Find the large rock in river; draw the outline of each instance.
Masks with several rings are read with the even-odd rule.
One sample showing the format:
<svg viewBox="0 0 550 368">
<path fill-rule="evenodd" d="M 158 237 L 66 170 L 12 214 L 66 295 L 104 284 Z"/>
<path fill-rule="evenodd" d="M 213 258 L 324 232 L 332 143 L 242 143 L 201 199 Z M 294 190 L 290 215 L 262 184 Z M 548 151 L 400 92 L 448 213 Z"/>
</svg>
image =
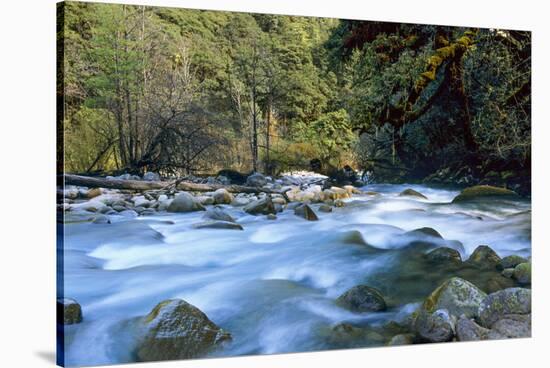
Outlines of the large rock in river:
<svg viewBox="0 0 550 368">
<path fill-rule="evenodd" d="M 307 204 L 303 204 L 295 208 L 294 212 L 296 216 L 302 217 L 307 220 L 310 221 L 316 221 L 319 219 L 318 218 L 314 211 Z"/>
<path fill-rule="evenodd" d="M 266 215 L 271 213 L 274 214 L 276 213 L 275 207 L 270 197 L 268 196 L 262 199 L 256 200 L 246 205 L 243 209 L 246 212 L 253 215 L 259 215 L 261 214 Z"/>
<path fill-rule="evenodd" d="M 204 313 L 194 306 L 180 299 L 174 299 L 161 302 L 141 321 L 147 332 L 139 343 L 136 351 L 138 359 L 143 361 L 169 360 L 194 358 L 203 356 L 217 347 L 224 342 L 231 339 L 231 335 L 223 330 L 211 321 Z"/>
<path fill-rule="evenodd" d="M 429 199 L 424 195 L 414 190 L 409 188 L 402 191 L 399 195 L 400 196 L 405 196 L 416 197 L 424 199 Z"/>
<path fill-rule="evenodd" d="M 76 324 L 82 322 L 82 310 L 80 304 L 74 300 L 69 298 L 64 298 L 60 299 L 57 299 L 57 314 L 58 322 L 67 325 L 72 324 Z"/>
<path fill-rule="evenodd" d="M 235 222 L 235 219 L 221 208 L 220 206 L 215 206 L 215 207 L 208 209 L 207 210 L 203 217 L 204 219 L 215 220 L 220 221 Z"/>
<path fill-rule="evenodd" d="M 338 297 L 336 301 L 338 305 L 357 312 L 382 311 L 386 309 L 386 303 L 381 293 L 377 289 L 364 285 L 358 285 L 353 287 Z"/>
<path fill-rule="evenodd" d="M 267 184 L 267 180 L 265 176 L 259 173 L 255 173 L 247 177 L 246 184 L 247 186 L 258 187 L 262 187 Z"/>
<path fill-rule="evenodd" d="M 183 193 L 178 194 L 170 204 L 167 209 L 170 212 L 185 212 L 200 211 L 204 211 L 205 209 L 202 204 L 195 199 L 192 195 L 186 192 L 181 192 Z"/>
<path fill-rule="evenodd" d="M 455 317 L 451 315 L 446 309 L 439 309 L 431 313 L 423 312 L 419 314 L 415 321 L 414 329 L 419 339 L 424 341 L 433 342 L 433 343 L 451 341 L 455 333 Z"/>
<path fill-rule="evenodd" d="M 451 248 L 445 247 L 441 247 L 433 250 L 426 254 L 426 259 L 430 262 L 435 264 L 450 263 L 461 263 L 462 261 L 460 253 L 456 250 Z"/>
<path fill-rule="evenodd" d="M 474 251 L 466 262 L 471 265 L 474 265 L 481 268 L 487 269 L 491 269 L 496 268 L 499 263 L 500 263 L 501 259 L 498 255 L 493 249 L 486 245 L 479 245 Z"/>
<path fill-rule="evenodd" d="M 217 204 L 231 204 L 234 198 L 233 195 L 224 188 L 220 188 L 215 191 L 213 195 L 214 203 Z"/>
<path fill-rule="evenodd" d="M 442 284 L 429 295 L 420 308 L 420 312 L 432 313 L 440 309 L 446 309 L 449 313 L 457 318 L 464 314 L 467 318 L 477 317 L 480 305 L 486 296 L 484 292 L 471 283 L 458 277 L 453 277 Z"/>
<path fill-rule="evenodd" d="M 529 262 L 519 263 L 514 269 L 513 276 L 514 280 L 515 279 L 521 284 L 530 284 L 531 282 L 531 263 Z"/>
<path fill-rule="evenodd" d="M 486 185 L 478 185 L 480 186 L 475 186 L 464 189 L 460 194 L 453 199 L 452 203 L 458 203 L 463 202 L 470 201 L 482 198 L 514 198 L 518 197 L 518 194 L 511 190 L 505 188 L 497 187 Z"/>
<path fill-rule="evenodd" d="M 484 299 L 479 308 L 479 319 L 483 327 L 492 328 L 494 323 L 510 315 L 527 315 L 531 313 L 531 290 L 523 288 L 508 288 L 490 294 Z"/>
</svg>

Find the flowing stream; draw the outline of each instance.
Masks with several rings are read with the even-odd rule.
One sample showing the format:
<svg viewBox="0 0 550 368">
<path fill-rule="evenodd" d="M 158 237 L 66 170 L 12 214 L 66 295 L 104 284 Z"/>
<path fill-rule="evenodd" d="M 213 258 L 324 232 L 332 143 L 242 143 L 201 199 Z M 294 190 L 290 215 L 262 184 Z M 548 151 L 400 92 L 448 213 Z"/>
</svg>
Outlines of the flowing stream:
<svg viewBox="0 0 550 368">
<path fill-rule="evenodd" d="M 405 275 L 406 246 L 414 239 L 405 232 L 422 227 L 432 227 L 444 237 L 440 244 L 458 249 L 465 260 L 480 243 L 490 245 L 501 257 L 512 254 L 530 256 L 531 242 L 530 202 L 526 200 L 488 200 L 465 204 L 450 204 L 459 190 L 434 188 L 420 185 L 367 185 L 363 191 L 377 191 L 380 195 L 354 195 L 343 208 L 335 208 L 331 214 L 318 211 L 319 204 L 311 205 L 320 221 L 307 221 L 286 210 L 275 220 L 249 215 L 237 207 L 223 206 L 243 226 L 244 230 L 194 229 L 191 224 L 202 221 L 203 212 L 180 214 L 165 213 L 147 217 L 129 218 L 111 216 L 112 224 L 68 223 L 64 229 L 64 296 L 78 300 L 82 307 L 85 320 L 80 324 L 65 326 L 66 365 L 93 365 L 134 361 L 132 351 L 135 338 L 127 326 L 127 320 L 148 314 L 157 303 L 169 298 L 181 298 L 201 309 L 215 323 L 232 334 L 234 341 L 212 355 L 223 356 L 309 351 L 337 348 L 326 336 L 332 327 L 343 322 L 374 325 L 404 318 L 437 286 L 436 281 L 425 284 L 418 281 L 418 274 Z M 334 299 L 349 288 L 364 283 L 378 287 L 392 301 L 387 312 L 353 313 L 337 306 Z M 410 187 L 428 196 L 428 200 L 412 197 L 398 197 L 399 192 Z M 362 346 L 371 345 L 367 340 Z"/>
</svg>

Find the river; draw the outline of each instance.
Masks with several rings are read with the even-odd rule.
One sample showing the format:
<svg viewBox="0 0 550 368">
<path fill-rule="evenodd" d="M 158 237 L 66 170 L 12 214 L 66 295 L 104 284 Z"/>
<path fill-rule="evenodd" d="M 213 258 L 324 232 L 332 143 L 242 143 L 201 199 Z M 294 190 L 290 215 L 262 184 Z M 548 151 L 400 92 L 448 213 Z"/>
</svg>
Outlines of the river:
<svg viewBox="0 0 550 368">
<path fill-rule="evenodd" d="M 489 244 L 501 257 L 512 254 L 530 256 L 531 242 L 530 200 L 489 200 L 465 204 L 450 204 L 460 190 L 419 185 L 368 185 L 362 190 L 377 192 L 381 195 L 354 195 L 343 208 L 337 208 L 331 213 L 317 212 L 318 205 L 312 205 L 320 221 L 309 222 L 286 210 L 275 221 L 246 214 L 240 207 L 224 206 L 245 230 L 194 229 L 191 224 L 201 221 L 202 212 L 181 214 L 163 213 L 154 216 L 131 218 L 111 216 L 112 224 L 66 223 L 63 254 L 64 296 L 78 300 L 82 307 L 85 320 L 80 324 L 65 326 L 66 365 L 97 365 L 133 361 L 132 351 L 135 340 L 126 322 L 134 317 L 146 315 L 158 302 L 171 298 L 181 298 L 201 309 L 215 323 L 233 335 L 233 342 L 212 355 L 223 356 L 309 351 L 341 347 L 333 344 L 326 336 L 331 327 L 343 321 L 359 325 L 374 325 L 404 318 L 432 291 L 438 279 L 423 283 L 402 264 L 412 237 L 404 232 L 423 227 L 435 228 L 443 237 L 441 244 L 457 249 L 465 260 L 479 244 Z M 382 290 L 393 301 L 386 312 L 356 314 L 339 307 L 333 301 L 344 291 L 363 282 Z M 397 196 L 404 188 L 412 188 L 424 194 L 428 199 Z M 378 345 L 365 340 L 360 346 Z"/>
</svg>

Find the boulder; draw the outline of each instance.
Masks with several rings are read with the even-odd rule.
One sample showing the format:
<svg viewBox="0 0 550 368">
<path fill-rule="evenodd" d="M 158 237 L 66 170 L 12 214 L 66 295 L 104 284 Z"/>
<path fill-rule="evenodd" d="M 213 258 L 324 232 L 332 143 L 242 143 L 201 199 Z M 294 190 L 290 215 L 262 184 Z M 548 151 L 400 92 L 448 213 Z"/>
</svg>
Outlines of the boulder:
<svg viewBox="0 0 550 368">
<path fill-rule="evenodd" d="M 303 218 L 309 221 L 318 221 L 318 218 L 314 211 L 306 204 L 304 204 L 299 206 L 294 209 L 294 213 L 295 215 Z"/>
<path fill-rule="evenodd" d="M 239 224 L 234 222 L 225 221 L 221 221 L 211 220 L 212 221 L 207 221 L 199 223 L 193 224 L 192 226 L 197 229 L 226 229 L 243 230 L 243 226 Z"/>
<path fill-rule="evenodd" d="M 454 336 L 455 330 L 455 324 L 454 319 L 446 309 L 438 309 L 432 313 L 423 312 L 418 315 L 414 325 L 415 331 L 419 339 L 430 342 L 442 342 L 451 341 Z"/>
<path fill-rule="evenodd" d="M 512 278 L 514 274 L 514 268 L 507 268 L 503 270 L 502 269 L 501 275 L 504 277 L 508 278 Z"/>
<path fill-rule="evenodd" d="M 406 232 L 405 235 L 412 236 L 426 236 L 443 239 L 443 238 L 440 233 L 435 230 L 435 229 L 428 227 L 422 227 L 424 228 L 420 228 Z"/>
<path fill-rule="evenodd" d="M 514 268 L 521 263 L 529 262 L 524 258 L 520 256 L 515 255 L 511 255 L 501 259 L 497 265 L 497 269 L 502 270 L 512 268 Z"/>
<path fill-rule="evenodd" d="M 58 322 L 66 325 L 75 324 L 82 322 L 82 310 L 80 304 L 74 300 L 69 298 L 62 298 L 57 300 L 57 314 Z"/>
<path fill-rule="evenodd" d="M 133 210 L 127 210 L 129 209 L 119 212 L 118 214 L 125 217 L 137 217 L 138 215 L 138 213 L 137 212 Z"/>
<path fill-rule="evenodd" d="M 342 187 L 349 193 L 347 194 L 362 194 L 361 190 L 351 185 L 346 185 Z"/>
<path fill-rule="evenodd" d="M 445 247 L 441 247 L 433 250 L 426 254 L 426 259 L 430 262 L 439 264 L 440 263 L 445 263 L 449 262 L 454 263 L 461 263 L 462 261 L 460 254 L 457 250 L 451 248 Z"/>
<path fill-rule="evenodd" d="M 200 211 L 204 211 L 205 209 L 202 204 L 197 201 L 192 195 L 186 192 L 181 192 L 183 193 L 178 194 L 170 204 L 167 209 L 170 212 L 183 212 Z"/>
<path fill-rule="evenodd" d="M 477 341 L 486 339 L 488 334 L 490 330 L 480 326 L 471 319 L 466 317 L 463 314 L 459 319 L 456 325 L 456 335 L 458 341 Z"/>
<path fill-rule="evenodd" d="M 466 262 L 471 265 L 475 265 L 477 267 L 487 269 L 491 269 L 496 268 L 499 263 L 500 263 L 501 259 L 493 249 L 486 245 L 479 245 L 474 251 Z"/>
<path fill-rule="evenodd" d="M 149 207 L 151 203 L 149 200 L 148 200 L 143 196 L 138 196 L 133 198 L 134 206 L 137 207 Z"/>
<path fill-rule="evenodd" d="M 214 204 L 231 204 L 234 198 L 232 194 L 228 192 L 225 188 L 220 188 L 215 191 L 213 195 Z"/>
<path fill-rule="evenodd" d="M 146 172 L 143 176 L 143 180 L 148 181 L 160 181 L 161 179 L 159 174 L 154 172 Z"/>
<path fill-rule="evenodd" d="M 518 197 L 518 194 L 510 190 L 505 188 L 497 187 L 486 185 L 479 185 L 464 189 L 460 194 L 453 199 L 452 203 L 458 203 L 470 201 L 475 200 L 481 198 L 514 198 Z"/>
<path fill-rule="evenodd" d="M 259 173 L 255 173 L 247 177 L 246 181 L 246 185 L 248 186 L 255 187 L 262 187 L 267 184 L 267 180 L 265 176 Z"/>
<path fill-rule="evenodd" d="M 217 207 L 210 208 L 206 211 L 203 217 L 205 219 L 220 221 L 235 222 L 235 219 L 230 215 L 226 212 L 225 212 L 223 208 L 216 206 Z"/>
<path fill-rule="evenodd" d="M 271 213 L 274 214 L 276 213 L 275 207 L 270 197 L 265 197 L 265 198 L 253 201 L 246 205 L 243 209 L 246 212 L 253 215 L 259 215 L 261 214 L 266 215 Z"/>
<path fill-rule="evenodd" d="M 345 308 L 355 312 L 369 312 L 382 311 L 386 310 L 386 303 L 381 293 L 377 289 L 364 285 L 358 285 L 353 287 L 338 297 L 336 301 L 337 304 Z"/>
<path fill-rule="evenodd" d="M 199 196 L 195 197 L 195 200 L 199 202 L 200 204 L 204 206 L 208 205 L 212 205 L 215 203 L 214 198 L 210 196 L 202 195 L 203 196 Z"/>
<path fill-rule="evenodd" d="M 518 264 L 514 269 L 513 276 L 514 280 L 515 279 L 521 284 L 530 284 L 531 282 L 531 263 L 527 262 L 526 262 Z"/>
<path fill-rule="evenodd" d="M 145 330 L 144 336 L 140 339 L 136 351 L 137 356 L 140 361 L 149 361 L 183 359 L 197 358 L 203 356 L 222 344 L 223 342 L 231 340 L 231 335 L 212 322 L 204 313 L 194 306 L 180 299 L 172 299 L 160 303 L 145 317 L 141 321 L 142 326 Z"/>
<path fill-rule="evenodd" d="M 398 195 L 401 196 L 407 196 L 416 197 L 424 199 L 428 199 L 426 196 L 412 189 L 409 188 L 404 190 Z"/>
<path fill-rule="evenodd" d="M 430 294 L 423 303 L 419 310 L 429 313 L 432 313 L 440 309 L 446 309 L 452 315 L 456 317 L 464 315 L 469 318 L 477 317 L 480 305 L 486 296 L 484 292 L 471 283 L 463 279 L 457 277 L 453 277 L 443 283 Z"/>
<path fill-rule="evenodd" d="M 487 336 L 490 339 L 499 339 L 516 338 L 531 337 L 531 313 L 526 315 L 508 315 L 500 319 L 493 324 L 491 329 Z"/>
<path fill-rule="evenodd" d="M 478 313 L 481 324 L 487 328 L 492 328 L 494 323 L 508 315 L 526 315 L 531 313 L 531 290 L 523 288 L 508 288 L 490 294 L 484 299 L 479 307 Z"/>
</svg>

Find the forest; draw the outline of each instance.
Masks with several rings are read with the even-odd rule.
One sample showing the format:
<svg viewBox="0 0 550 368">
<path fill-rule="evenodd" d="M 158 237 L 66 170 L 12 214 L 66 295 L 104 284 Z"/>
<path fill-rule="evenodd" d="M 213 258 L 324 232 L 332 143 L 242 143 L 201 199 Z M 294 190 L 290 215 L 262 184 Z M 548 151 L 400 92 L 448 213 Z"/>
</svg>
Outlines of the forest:
<svg viewBox="0 0 550 368">
<path fill-rule="evenodd" d="M 530 194 L 531 124 L 531 32 L 276 15 L 193 10 L 156 7 L 67 2 L 59 6 L 58 53 L 58 113 L 59 171 L 91 175 L 98 174 L 159 172 L 166 176 L 214 174 L 223 169 L 244 173 L 259 172 L 272 175 L 291 170 L 313 170 L 330 176 L 348 166 L 376 182 L 427 182 L 464 185 L 483 184 L 504 185 L 522 194 Z"/>
</svg>

